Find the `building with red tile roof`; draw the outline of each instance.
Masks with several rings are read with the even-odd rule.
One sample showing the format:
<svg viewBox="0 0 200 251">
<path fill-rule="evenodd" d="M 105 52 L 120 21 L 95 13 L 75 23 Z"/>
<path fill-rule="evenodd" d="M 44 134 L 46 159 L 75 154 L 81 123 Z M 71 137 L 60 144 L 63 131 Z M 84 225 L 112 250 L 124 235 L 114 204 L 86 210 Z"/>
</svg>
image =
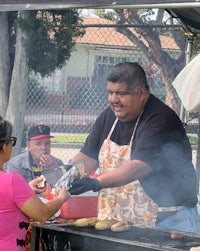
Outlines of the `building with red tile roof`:
<svg viewBox="0 0 200 251">
<path fill-rule="evenodd" d="M 77 89 L 81 86 L 83 87 L 105 82 L 108 70 L 114 65 L 122 61 L 136 61 L 144 65 L 148 64 L 148 60 L 140 49 L 132 41 L 122 34 L 116 31 L 114 26 L 114 22 L 103 18 L 83 16 L 82 19 L 85 26 L 85 33 L 83 36 L 76 39 L 76 44 L 70 58 L 66 63 L 62 70 L 57 71 L 49 81 L 51 81 L 46 85 L 53 91 L 70 92 L 71 89 Z M 172 37 L 160 36 L 162 48 L 176 56 L 179 51 L 179 49 Z M 135 33 L 134 28 L 130 27 L 131 31 Z"/>
</svg>

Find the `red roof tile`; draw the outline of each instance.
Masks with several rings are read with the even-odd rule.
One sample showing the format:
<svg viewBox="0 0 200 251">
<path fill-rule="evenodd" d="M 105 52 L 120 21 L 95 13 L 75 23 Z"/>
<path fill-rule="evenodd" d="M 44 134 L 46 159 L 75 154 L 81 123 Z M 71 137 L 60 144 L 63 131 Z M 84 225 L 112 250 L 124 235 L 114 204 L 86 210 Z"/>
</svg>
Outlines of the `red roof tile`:
<svg viewBox="0 0 200 251">
<path fill-rule="evenodd" d="M 127 47 L 125 46 L 132 47 L 136 47 L 136 45 L 131 42 L 127 37 L 116 31 L 114 27 L 86 27 L 86 32 L 83 37 L 80 37 L 76 39 L 76 43 L 88 44 L 103 45 L 114 46 Z M 92 25 L 99 24 L 99 25 L 103 24 L 105 25 L 114 24 L 114 22 L 102 18 L 88 17 L 82 17 L 83 23 L 87 25 L 91 24 Z M 160 36 L 162 47 L 162 48 L 167 49 L 179 49 L 175 42 L 173 38 L 164 36 Z"/>
</svg>

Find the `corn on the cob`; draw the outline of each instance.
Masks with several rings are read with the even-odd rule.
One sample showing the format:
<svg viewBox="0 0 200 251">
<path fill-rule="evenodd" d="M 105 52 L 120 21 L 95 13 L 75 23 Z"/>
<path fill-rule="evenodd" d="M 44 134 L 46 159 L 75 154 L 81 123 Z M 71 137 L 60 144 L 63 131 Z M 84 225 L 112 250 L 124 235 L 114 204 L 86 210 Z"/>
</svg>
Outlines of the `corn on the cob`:
<svg viewBox="0 0 200 251">
<path fill-rule="evenodd" d="M 191 246 L 190 251 L 200 251 L 200 246 L 196 247 L 192 247 Z"/>
<path fill-rule="evenodd" d="M 118 222 L 112 225 L 111 227 L 111 231 L 117 232 L 126 231 L 130 230 L 132 228 L 133 224 L 132 222 L 124 221 L 120 221 L 122 222 Z"/>
<path fill-rule="evenodd" d="M 77 219 L 74 223 L 75 226 L 78 227 L 94 227 L 97 221 L 97 218 L 96 217 L 93 217 L 89 218 L 85 218 Z"/>
<path fill-rule="evenodd" d="M 103 230 L 110 229 L 112 225 L 113 224 L 117 221 L 113 220 L 100 220 L 102 221 L 98 221 L 95 225 L 95 228 L 98 230 Z"/>
</svg>

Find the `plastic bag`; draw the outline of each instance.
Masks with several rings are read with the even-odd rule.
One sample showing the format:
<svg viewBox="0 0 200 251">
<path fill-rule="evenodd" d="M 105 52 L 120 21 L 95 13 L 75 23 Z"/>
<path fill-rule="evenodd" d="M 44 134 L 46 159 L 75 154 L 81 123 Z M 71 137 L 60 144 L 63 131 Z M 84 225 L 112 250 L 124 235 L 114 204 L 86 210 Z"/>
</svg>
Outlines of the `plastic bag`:
<svg viewBox="0 0 200 251">
<path fill-rule="evenodd" d="M 178 95 L 182 102 L 185 109 L 190 112 L 199 112 L 200 110 L 200 54 L 199 54 L 187 64 L 177 76 L 173 82 L 172 84 L 176 90 Z"/>
<path fill-rule="evenodd" d="M 79 162 L 73 166 L 59 179 L 55 185 L 55 188 L 62 188 L 60 187 L 65 186 L 66 190 L 69 190 L 71 188 L 71 184 L 75 179 L 79 179 L 86 175 L 84 166 L 83 162 Z"/>
</svg>

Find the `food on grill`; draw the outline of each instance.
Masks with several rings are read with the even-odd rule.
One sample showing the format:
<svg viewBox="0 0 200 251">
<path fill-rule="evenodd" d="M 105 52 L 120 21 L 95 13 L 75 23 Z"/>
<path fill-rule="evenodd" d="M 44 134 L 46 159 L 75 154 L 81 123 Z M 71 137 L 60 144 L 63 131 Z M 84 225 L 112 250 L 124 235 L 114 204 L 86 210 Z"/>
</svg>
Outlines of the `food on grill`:
<svg viewBox="0 0 200 251">
<path fill-rule="evenodd" d="M 46 183 L 46 179 L 43 175 L 39 176 L 43 178 L 43 180 L 37 184 L 37 187 L 42 189 L 43 188 L 45 187 Z"/>
<path fill-rule="evenodd" d="M 112 220 L 99 220 L 95 217 L 91 217 L 89 218 L 84 218 L 78 219 L 74 221 L 73 225 L 77 227 L 95 227 L 95 229 L 99 230 L 103 230 L 110 229 L 115 232 L 127 231 L 131 229 L 133 225 L 133 223 L 132 222 L 124 221 L 118 222 L 120 221 Z"/>
<path fill-rule="evenodd" d="M 171 235 L 171 239 L 182 239 L 180 238 L 184 237 L 183 233 L 179 232 L 172 232 Z"/>
<path fill-rule="evenodd" d="M 200 246 L 196 247 L 194 247 L 190 248 L 190 251 L 200 251 Z"/>
<path fill-rule="evenodd" d="M 92 217 L 90 218 L 83 218 L 75 220 L 73 225 L 75 225 L 77 227 L 94 227 L 98 219 L 96 217 Z"/>
<path fill-rule="evenodd" d="M 116 223 L 116 220 L 102 220 L 98 221 L 95 225 L 95 229 L 99 230 L 103 230 L 110 229 L 113 224 Z"/>
<path fill-rule="evenodd" d="M 111 228 L 112 231 L 115 232 L 127 231 L 131 229 L 133 225 L 133 224 L 132 222 L 124 221 L 120 221 L 122 222 L 118 222 L 112 225 Z"/>
<path fill-rule="evenodd" d="M 66 190 L 69 190 L 71 187 L 72 182 L 77 179 L 80 179 L 88 175 L 85 172 L 85 168 L 83 162 L 78 162 L 80 163 L 77 163 L 68 170 L 57 182 L 54 187 L 56 188 L 54 189 L 62 188 L 60 187 L 65 186 Z"/>
</svg>

